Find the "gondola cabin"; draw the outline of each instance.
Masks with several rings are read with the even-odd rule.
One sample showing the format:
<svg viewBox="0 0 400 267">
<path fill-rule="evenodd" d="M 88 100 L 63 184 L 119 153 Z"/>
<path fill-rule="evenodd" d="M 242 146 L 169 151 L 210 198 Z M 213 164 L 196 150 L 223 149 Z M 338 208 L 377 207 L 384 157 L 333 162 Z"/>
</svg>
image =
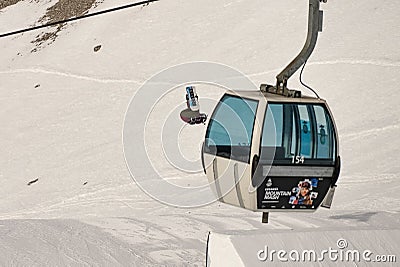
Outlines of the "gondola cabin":
<svg viewBox="0 0 400 267">
<path fill-rule="evenodd" d="M 204 169 L 212 189 L 219 201 L 254 211 L 291 210 L 316 210 L 324 200 L 329 208 L 340 169 L 340 158 L 338 154 L 338 138 L 332 115 L 325 100 L 305 96 L 301 96 L 300 92 L 291 97 L 270 93 L 264 90 L 258 91 L 226 92 L 219 101 L 209 121 L 202 152 Z M 330 200 L 324 199 L 328 196 Z"/>
</svg>

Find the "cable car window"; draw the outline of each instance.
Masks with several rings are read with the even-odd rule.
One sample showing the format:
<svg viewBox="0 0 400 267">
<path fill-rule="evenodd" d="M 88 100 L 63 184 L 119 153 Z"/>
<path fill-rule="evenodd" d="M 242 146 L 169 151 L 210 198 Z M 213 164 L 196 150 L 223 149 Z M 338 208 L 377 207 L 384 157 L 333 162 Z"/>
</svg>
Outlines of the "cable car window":
<svg viewBox="0 0 400 267">
<path fill-rule="evenodd" d="M 212 153 L 222 157 L 229 158 L 240 161 L 249 163 L 251 141 L 258 101 L 238 97 L 229 95 L 225 95 L 221 100 L 215 110 L 208 127 L 206 135 L 206 141 L 205 152 Z"/>
<path fill-rule="evenodd" d="M 318 105 L 314 106 L 314 111 L 316 119 L 316 128 L 317 132 L 316 145 L 316 158 L 321 159 L 328 159 L 332 158 L 333 154 L 333 148 L 336 146 L 333 142 L 333 135 L 332 124 L 323 107 Z"/>
<path fill-rule="evenodd" d="M 312 130 L 309 116 L 308 112 L 307 107 L 306 105 L 298 105 L 299 116 L 300 122 L 300 156 L 304 156 L 306 158 L 311 158 L 312 154 Z"/>
<path fill-rule="evenodd" d="M 295 156 L 296 150 L 297 141 L 296 136 L 296 127 L 294 115 L 294 112 L 292 112 L 292 128 L 290 129 L 292 133 L 291 143 L 290 156 Z"/>
<path fill-rule="evenodd" d="M 261 160 L 268 163 L 274 159 L 277 160 L 289 159 L 293 156 L 296 150 L 297 143 L 296 136 L 296 130 L 294 118 L 293 105 L 269 103 L 268 105 L 264 120 L 261 144 Z"/>
<path fill-rule="evenodd" d="M 262 146 L 265 147 L 277 147 L 281 146 L 282 142 L 282 137 L 283 115 L 283 109 L 281 104 L 270 104 L 267 110 L 266 115 L 265 122 L 263 127 L 263 131 Z"/>
<path fill-rule="evenodd" d="M 332 122 L 329 114 L 323 105 L 315 104 L 291 103 L 269 103 L 266 110 L 261 138 L 260 159 L 263 164 L 271 163 L 278 164 L 303 164 L 307 165 L 312 164 L 330 164 L 326 160 L 334 161 L 335 150 L 336 148 L 335 139 L 335 135 Z"/>
</svg>

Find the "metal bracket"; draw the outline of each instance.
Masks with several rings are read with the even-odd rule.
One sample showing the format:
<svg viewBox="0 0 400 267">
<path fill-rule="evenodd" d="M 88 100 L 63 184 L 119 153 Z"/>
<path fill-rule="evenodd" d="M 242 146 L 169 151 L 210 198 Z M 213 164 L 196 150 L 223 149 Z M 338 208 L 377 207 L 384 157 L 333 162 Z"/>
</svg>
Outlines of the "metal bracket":
<svg viewBox="0 0 400 267">
<path fill-rule="evenodd" d="M 276 87 L 276 93 L 284 95 L 288 95 L 287 82 L 290 77 L 305 63 L 312 53 L 315 47 L 317 40 L 318 36 L 318 32 L 322 31 L 323 11 L 320 10 L 320 2 L 325 2 L 326 4 L 327 0 L 309 0 L 309 7 L 308 30 L 307 38 L 303 48 L 297 57 L 280 73 L 276 76 L 277 80 Z"/>
<path fill-rule="evenodd" d="M 263 212 L 262 217 L 262 223 L 269 223 L 269 212 Z"/>
<path fill-rule="evenodd" d="M 269 93 L 282 95 L 288 97 L 297 98 L 301 98 L 301 91 L 297 90 L 294 90 L 286 88 L 278 87 L 266 84 L 261 84 L 260 87 L 260 91 L 264 93 Z M 284 89 L 286 90 L 283 90 Z"/>
</svg>

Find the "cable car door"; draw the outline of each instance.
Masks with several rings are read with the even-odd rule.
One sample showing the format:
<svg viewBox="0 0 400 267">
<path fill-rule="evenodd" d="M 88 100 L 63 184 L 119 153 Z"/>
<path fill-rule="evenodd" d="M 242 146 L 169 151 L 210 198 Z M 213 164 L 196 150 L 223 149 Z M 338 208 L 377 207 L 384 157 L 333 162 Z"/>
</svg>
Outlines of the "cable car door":
<svg viewBox="0 0 400 267">
<path fill-rule="evenodd" d="M 260 123 L 256 119 L 259 115 L 263 116 L 265 109 L 266 102 L 259 99 L 263 99 L 261 93 L 258 98 L 247 98 L 229 94 L 225 94 L 219 102 L 210 119 L 203 148 L 204 166 L 212 191 L 217 196 L 219 201 L 240 207 L 255 210 L 255 192 L 252 192 L 253 196 L 249 197 L 249 186 L 251 182 L 252 168 L 252 164 L 254 157 L 254 151 L 258 153 L 260 140 Z"/>
<path fill-rule="evenodd" d="M 262 128 L 260 148 L 260 158 L 259 165 L 252 179 L 253 186 L 257 188 L 257 210 L 284 209 L 306 209 L 313 210 L 319 207 L 334 182 L 336 168 L 335 162 L 337 158 L 337 145 L 334 127 L 329 110 L 323 102 L 297 103 L 289 101 L 285 102 L 269 102 L 266 110 Z"/>
</svg>

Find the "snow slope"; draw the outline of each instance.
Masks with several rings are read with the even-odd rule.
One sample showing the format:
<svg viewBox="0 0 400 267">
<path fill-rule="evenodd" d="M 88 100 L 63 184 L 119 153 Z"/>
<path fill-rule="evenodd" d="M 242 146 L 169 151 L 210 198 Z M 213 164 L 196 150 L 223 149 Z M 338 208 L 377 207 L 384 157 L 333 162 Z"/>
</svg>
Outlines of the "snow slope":
<svg viewBox="0 0 400 267">
<path fill-rule="evenodd" d="M 292 231 L 328 232 L 332 230 L 383 229 L 398 229 L 400 190 L 398 156 L 400 152 L 400 110 L 396 97 L 397 83 L 400 77 L 399 28 L 400 7 L 394 1 L 346 0 L 329 1 L 321 6 L 325 11 L 324 31 L 320 36 L 316 49 L 305 69 L 304 80 L 315 88 L 328 102 L 334 114 L 339 130 L 343 168 L 332 209 L 309 214 L 271 214 L 271 224 L 261 225 L 259 214 L 216 203 L 199 208 L 181 209 L 160 204 L 145 194 L 133 182 L 126 167 L 122 150 L 122 125 L 128 103 L 143 82 L 159 71 L 176 64 L 193 61 L 215 61 L 231 66 L 245 73 L 257 84 L 264 82 L 275 83 L 274 76 L 301 50 L 306 34 L 307 2 L 303 1 L 220 0 L 180 1 L 163 0 L 145 7 L 122 11 L 69 24 L 59 34 L 55 42 L 32 54 L 32 42 L 40 31 L 0 39 L 0 126 L 1 153 L 0 168 L 0 215 L 1 247 L 5 248 L 0 257 L 0 265 L 72 265 L 204 265 L 207 232 L 259 232 L 277 234 Z M 33 25 L 56 0 L 36 1 L 25 0 L 0 11 L 0 33 Z M 203 174 L 187 175 L 165 164 L 161 168 L 178 183 L 194 184 L 207 179 Z M 106 0 L 93 10 L 99 10 L 131 2 L 126 0 Z M 199 150 L 182 141 L 182 148 L 189 157 L 199 158 Z M 200 126 L 194 133 L 200 144 L 205 128 Z M 217 99 L 219 94 L 204 90 L 200 96 Z M 291 88 L 299 87 L 297 76 L 288 81 Z M 101 49 L 95 53 L 92 47 L 102 44 Z M 38 182 L 27 187 L 28 182 L 37 178 Z M 359 237 L 368 233 L 360 230 Z M 88 250 L 81 250 L 86 242 Z M 29 242 L 42 245 L 34 247 Z M 316 247 L 320 241 L 314 240 Z"/>
</svg>

